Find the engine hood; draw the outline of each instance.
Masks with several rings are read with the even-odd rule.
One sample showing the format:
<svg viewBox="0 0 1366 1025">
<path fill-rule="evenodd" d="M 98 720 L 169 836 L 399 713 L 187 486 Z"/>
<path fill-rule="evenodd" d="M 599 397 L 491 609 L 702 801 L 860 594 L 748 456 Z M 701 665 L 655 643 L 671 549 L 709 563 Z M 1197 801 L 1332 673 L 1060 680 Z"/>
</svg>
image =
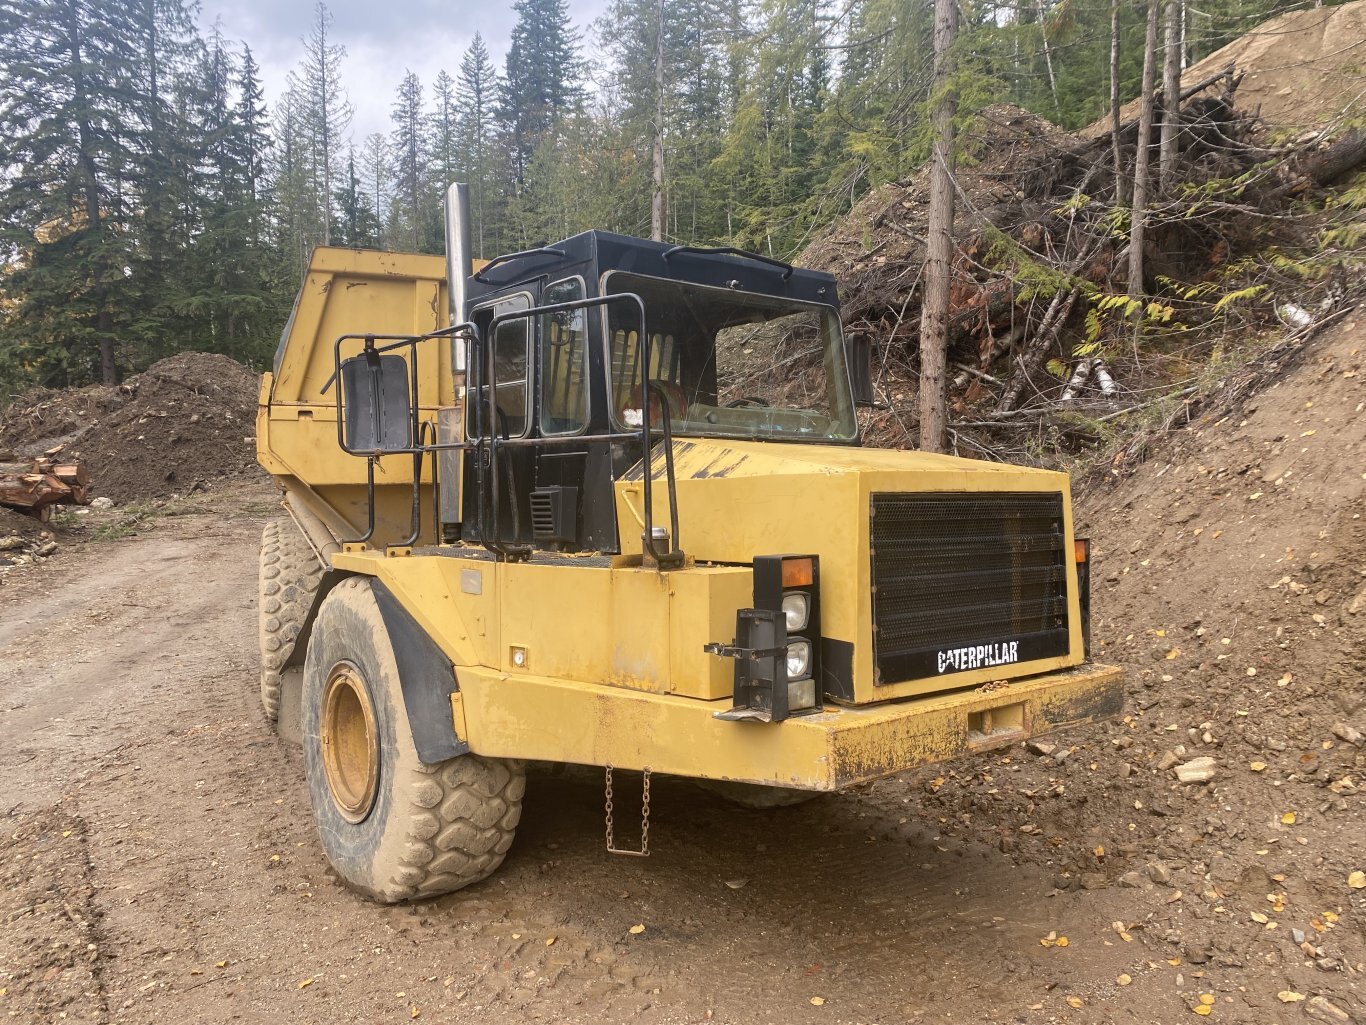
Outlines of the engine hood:
<svg viewBox="0 0 1366 1025">
<path fill-rule="evenodd" d="M 854 651 L 852 672 L 862 700 L 872 697 L 870 515 L 872 496 L 879 493 L 1047 492 L 1062 495 L 1066 538 L 1072 536 L 1071 507 L 1066 474 L 925 453 L 848 447 L 680 438 L 673 443 L 679 522 L 677 543 L 692 561 L 746 565 L 757 555 L 812 554 L 820 556 L 823 633 Z M 643 526 L 643 468 L 639 463 L 616 483 L 616 511 L 622 555 L 640 555 Z M 653 524 L 669 525 L 669 511 L 663 446 L 656 446 L 651 463 Z M 877 689 L 879 699 L 943 689 L 944 681 L 899 681 Z M 1069 658 L 1018 668 L 1045 671 L 1081 661 L 1079 633 Z M 957 674 L 958 685 L 975 682 L 974 674 Z"/>
<path fill-rule="evenodd" d="M 913 451 L 703 439 L 681 439 L 674 441 L 674 461 L 679 510 L 681 546 L 689 556 L 700 561 L 749 563 L 755 554 L 822 551 L 831 544 L 841 546 L 858 535 L 866 538 L 869 496 L 875 492 L 1068 491 L 1068 477 L 1061 473 Z M 618 522 L 622 554 L 640 554 L 643 525 L 642 465 L 638 462 L 616 485 Z M 667 525 L 670 520 L 662 444 L 653 453 L 651 471 L 655 525 Z"/>
</svg>

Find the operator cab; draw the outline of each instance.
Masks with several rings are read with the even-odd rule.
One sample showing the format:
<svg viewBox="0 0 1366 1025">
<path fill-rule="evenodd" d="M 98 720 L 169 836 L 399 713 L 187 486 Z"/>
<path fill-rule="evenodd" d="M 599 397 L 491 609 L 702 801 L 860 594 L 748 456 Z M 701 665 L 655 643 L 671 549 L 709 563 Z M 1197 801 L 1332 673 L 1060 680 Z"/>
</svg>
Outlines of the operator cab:
<svg viewBox="0 0 1366 1025">
<path fill-rule="evenodd" d="M 620 551 L 611 486 L 641 459 L 641 430 L 648 415 L 652 432 L 678 436 L 857 446 L 854 380 L 867 392 L 867 359 L 850 358 L 841 333 L 835 278 L 738 251 L 675 246 L 590 230 L 550 247 L 495 259 L 468 278 L 466 314 L 486 341 L 485 359 L 470 359 L 464 433 L 471 442 L 496 438 L 496 445 L 476 448 L 464 462 L 461 538 L 562 551 Z M 597 304 L 540 312 L 543 308 L 594 300 Z"/>
</svg>

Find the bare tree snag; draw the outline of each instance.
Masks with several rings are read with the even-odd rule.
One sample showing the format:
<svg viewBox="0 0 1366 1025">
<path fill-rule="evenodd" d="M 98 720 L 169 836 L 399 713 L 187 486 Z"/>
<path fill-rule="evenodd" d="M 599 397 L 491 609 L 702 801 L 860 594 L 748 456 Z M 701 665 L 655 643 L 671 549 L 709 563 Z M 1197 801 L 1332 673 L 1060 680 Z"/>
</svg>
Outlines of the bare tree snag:
<svg viewBox="0 0 1366 1025">
<path fill-rule="evenodd" d="M 1120 52 L 1120 9 L 1119 0 L 1112 0 L 1111 11 L 1110 91 L 1112 127 L 1111 138 L 1113 169 L 1117 205 L 1122 205 L 1124 201 L 1124 182 L 1122 156 L 1120 141 L 1121 133 L 1121 104 L 1119 78 Z"/>
<path fill-rule="evenodd" d="M 1183 0 L 1166 0 L 1164 47 L 1162 119 L 1159 152 L 1159 190 L 1163 195 L 1168 192 L 1174 179 L 1179 149 L 1178 144 L 1180 117 L 1181 32 Z"/>
<path fill-rule="evenodd" d="M 1048 38 L 1047 18 L 1043 4 L 1043 0 L 1035 0 L 1035 6 L 1039 23 L 1042 45 L 1053 104 L 1055 111 L 1060 109 L 1059 104 L 1056 79 L 1052 59 L 1052 54 Z"/>
<path fill-rule="evenodd" d="M 655 105 L 652 146 L 651 240 L 663 241 L 666 218 L 665 211 L 665 163 L 663 139 L 664 127 L 664 60 L 665 0 L 658 0 L 657 11 L 654 79 L 655 91 Z"/>
<path fill-rule="evenodd" d="M 1128 296 L 1140 300 L 1144 297 L 1143 277 L 1144 227 L 1148 198 L 1151 135 L 1155 109 L 1154 82 L 1159 0 L 1149 0 L 1141 92 L 1141 109 L 1135 160 L 1128 267 Z"/>
<path fill-rule="evenodd" d="M 921 371 L 919 389 L 920 423 L 920 449 L 929 452 L 945 451 L 947 420 L 947 343 L 952 265 L 954 206 L 954 119 L 958 102 L 952 84 L 952 50 L 956 34 L 958 13 L 956 0 L 935 0 L 934 47 L 934 88 L 936 96 L 933 118 L 935 137 L 932 159 L 925 271 L 925 296 L 922 312 L 920 334 Z"/>
</svg>

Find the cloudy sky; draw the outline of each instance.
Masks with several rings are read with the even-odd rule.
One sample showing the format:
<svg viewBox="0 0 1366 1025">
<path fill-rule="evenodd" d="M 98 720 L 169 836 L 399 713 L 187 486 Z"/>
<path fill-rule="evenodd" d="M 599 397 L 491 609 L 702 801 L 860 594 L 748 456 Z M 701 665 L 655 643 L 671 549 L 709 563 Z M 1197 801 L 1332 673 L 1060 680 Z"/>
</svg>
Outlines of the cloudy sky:
<svg viewBox="0 0 1366 1025">
<path fill-rule="evenodd" d="M 446 0 L 329 0 L 335 39 L 347 48 L 343 69 L 344 83 L 355 112 L 351 131 L 357 144 L 369 133 L 390 131 L 389 113 L 399 81 L 409 69 L 418 75 L 424 84 L 424 101 L 430 100 L 432 82 L 442 68 L 457 76 L 460 59 L 476 32 L 482 33 L 495 65 L 501 70 L 510 32 L 515 20 L 511 0 Z M 217 20 L 226 39 L 248 42 L 263 70 L 267 99 L 272 105 L 284 87 L 288 73 L 298 65 L 314 16 L 313 4 L 298 0 L 203 0 L 199 21 L 206 33 Z M 585 39 L 588 26 L 606 7 L 607 0 L 569 0 L 570 17 Z"/>
</svg>

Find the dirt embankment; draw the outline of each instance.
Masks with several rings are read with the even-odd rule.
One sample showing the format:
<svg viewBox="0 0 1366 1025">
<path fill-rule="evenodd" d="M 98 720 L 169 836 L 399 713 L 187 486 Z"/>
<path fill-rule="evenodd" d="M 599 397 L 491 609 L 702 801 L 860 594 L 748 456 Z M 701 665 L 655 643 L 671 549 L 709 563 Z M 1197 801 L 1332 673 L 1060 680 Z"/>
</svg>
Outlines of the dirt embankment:
<svg viewBox="0 0 1366 1025">
<path fill-rule="evenodd" d="M 1005 755 L 964 762 L 877 789 L 907 787 L 914 807 L 960 836 L 989 836 L 1017 862 L 1049 867 L 1059 889 L 1133 888 L 1125 929 L 1138 942 L 1128 973 L 1134 984 L 1167 985 L 1185 969 L 1185 998 L 1193 1007 L 1201 992 L 1216 993 L 1225 1021 L 1299 1020 L 1301 1010 L 1281 1005 L 1319 998 L 1356 1020 L 1366 1019 L 1366 1001 L 1357 983 L 1366 965 L 1366 832 L 1361 827 L 1366 780 L 1366 395 L 1366 310 L 1363 306 L 1323 336 L 1275 383 L 1228 417 L 1177 433 L 1131 479 L 1085 496 L 1078 509 L 1079 528 L 1095 538 L 1094 627 L 1098 659 L 1127 666 L 1132 700 L 1123 719 L 1098 729 L 1078 730 Z M 1319 1021 L 1349 1020 L 1306 1002 Z"/>
<path fill-rule="evenodd" d="M 1265 23 L 1189 70 L 1177 121 L 1175 158 L 1148 207 L 1140 292 L 1152 300 L 1141 346 L 1130 345 L 1133 323 L 1116 312 L 1133 289 L 1126 231 L 1133 166 L 1144 147 L 1156 157 L 1158 131 L 1140 141 L 1137 105 L 1124 110 L 1113 155 L 1110 119 L 1071 135 L 1037 115 L 1003 104 L 982 109 L 960 136 L 947 335 L 953 443 L 962 453 L 1026 462 L 1051 448 L 1073 452 L 1098 441 L 1098 433 L 1057 414 L 1085 407 L 1107 416 L 1184 386 L 1190 363 L 1208 360 L 1229 347 L 1229 325 L 1216 302 L 1231 294 L 1243 334 L 1276 326 L 1276 307 L 1288 302 L 1324 310 L 1362 289 L 1356 243 L 1330 241 L 1353 216 L 1352 176 L 1366 158 L 1358 125 L 1366 100 L 1360 71 L 1366 52 L 1366 0 L 1336 7 L 1297 11 Z M 815 237 L 796 262 L 831 272 L 839 282 L 846 334 L 872 344 L 879 410 L 863 414 L 864 435 L 876 445 L 914 447 L 929 194 L 927 164 L 905 178 L 876 188 Z M 1022 408 L 1043 419 L 1037 445 L 1022 430 Z M 1065 410 L 1058 402 L 1074 370 L 1078 390 Z M 804 369 L 798 360 L 784 366 L 790 376 Z"/>
</svg>

